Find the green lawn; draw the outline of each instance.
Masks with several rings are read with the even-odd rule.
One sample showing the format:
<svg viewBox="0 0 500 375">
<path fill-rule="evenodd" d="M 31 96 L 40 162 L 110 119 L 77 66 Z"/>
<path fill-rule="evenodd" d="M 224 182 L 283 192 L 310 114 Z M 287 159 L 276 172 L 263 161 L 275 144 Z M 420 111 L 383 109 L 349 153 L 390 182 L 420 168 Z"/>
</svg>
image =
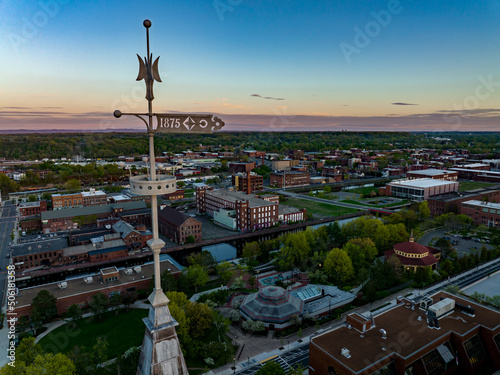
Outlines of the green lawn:
<svg viewBox="0 0 500 375">
<path fill-rule="evenodd" d="M 464 181 L 459 183 L 459 191 L 464 191 L 482 188 L 488 187 L 493 185 L 497 185 L 499 184 L 485 182 L 473 181 Z"/>
<path fill-rule="evenodd" d="M 310 213 L 318 215 L 324 217 L 339 216 L 352 213 L 358 212 L 358 210 L 339 206 L 332 205 L 327 203 L 316 202 L 298 198 L 288 198 L 284 205 L 294 207 L 300 209 L 305 208 L 309 214 Z"/>
<path fill-rule="evenodd" d="M 43 347 L 45 351 L 55 353 L 59 352 L 64 353 L 68 353 L 76 346 L 84 346 L 90 348 L 94 345 L 98 337 L 104 338 L 108 343 L 108 358 L 112 359 L 123 353 L 131 347 L 141 345 L 144 336 L 145 326 L 142 319 L 148 316 L 148 310 L 144 309 L 131 309 L 127 312 L 122 309 L 117 316 L 114 312 L 104 313 L 100 321 L 95 317 L 81 319 L 78 323 L 77 327 L 73 329 L 67 324 L 57 328 L 41 339 L 39 343 Z"/>
<path fill-rule="evenodd" d="M 400 202 L 385 204 L 373 205 L 357 201 L 351 200 L 344 200 L 341 202 L 359 205 L 364 207 L 381 208 L 397 206 L 402 205 L 408 203 L 407 199 Z"/>
<path fill-rule="evenodd" d="M 374 187 L 361 187 L 359 188 L 358 188 L 346 190 L 343 192 L 351 193 L 362 194 L 366 197 L 367 196 L 373 191 L 376 193 L 378 193 L 378 188 Z"/>
</svg>

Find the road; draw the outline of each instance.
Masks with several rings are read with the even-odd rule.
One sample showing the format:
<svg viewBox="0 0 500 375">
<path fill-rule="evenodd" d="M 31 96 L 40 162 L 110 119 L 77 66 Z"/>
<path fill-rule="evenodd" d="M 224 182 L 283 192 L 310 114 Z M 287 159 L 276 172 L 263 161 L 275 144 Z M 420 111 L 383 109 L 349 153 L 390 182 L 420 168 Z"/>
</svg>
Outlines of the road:
<svg viewBox="0 0 500 375">
<path fill-rule="evenodd" d="M 284 195 L 292 197 L 316 202 L 329 204 L 343 207 L 355 209 L 360 210 L 367 210 L 370 208 L 368 207 L 354 204 L 346 203 L 340 201 L 336 201 L 314 197 L 309 197 L 311 196 L 295 193 L 280 189 L 282 190 L 274 190 L 275 193 Z"/>
<path fill-rule="evenodd" d="M 269 360 L 262 363 L 258 363 L 253 365 L 251 363 L 248 368 L 238 371 L 237 374 L 244 375 L 253 375 L 262 368 L 264 364 L 270 361 L 276 362 L 287 372 L 295 368 L 299 364 L 303 366 L 304 368 L 308 368 L 309 358 L 309 342 L 307 342 L 302 345 L 298 346 L 293 349 L 284 352 Z"/>
<path fill-rule="evenodd" d="M 11 253 L 9 244 L 12 240 L 11 238 L 11 234 L 14 228 L 16 219 L 16 206 L 9 201 L 4 204 L 2 212 L 0 219 L 0 297 L 3 305 L 4 300 L 6 273 L 6 268 L 10 261 L 6 256 Z"/>
</svg>

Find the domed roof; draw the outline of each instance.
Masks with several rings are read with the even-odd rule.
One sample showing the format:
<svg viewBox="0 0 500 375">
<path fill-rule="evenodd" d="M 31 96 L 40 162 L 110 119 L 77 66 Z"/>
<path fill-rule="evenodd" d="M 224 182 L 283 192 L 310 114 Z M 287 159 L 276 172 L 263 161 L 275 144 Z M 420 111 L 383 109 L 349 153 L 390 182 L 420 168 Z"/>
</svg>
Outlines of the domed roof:
<svg viewBox="0 0 500 375">
<path fill-rule="evenodd" d="M 292 316 L 301 314 L 303 309 L 303 301 L 299 298 L 289 293 L 283 288 L 275 286 L 269 286 L 260 289 L 257 293 L 247 295 L 243 301 L 240 309 L 246 314 L 254 320 L 258 320 L 269 323 L 281 324 L 287 322 Z"/>
<path fill-rule="evenodd" d="M 404 243 L 399 243 L 394 245 L 394 249 L 405 253 L 412 254 L 422 254 L 429 253 L 430 249 L 426 246 L 419 244 L 415 242 L 402 242 Z"/>
</svg>

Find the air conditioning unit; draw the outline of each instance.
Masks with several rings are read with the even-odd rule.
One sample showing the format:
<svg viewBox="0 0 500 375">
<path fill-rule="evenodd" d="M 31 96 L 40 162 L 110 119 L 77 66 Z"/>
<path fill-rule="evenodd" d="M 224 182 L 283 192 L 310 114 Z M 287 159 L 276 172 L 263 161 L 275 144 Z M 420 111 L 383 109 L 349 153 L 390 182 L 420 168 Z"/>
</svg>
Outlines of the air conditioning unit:
<svg viewBox="0 0 500 375">
<path fill-rule="evenodd" d="M 67 288 L 68 285 L 67 282 L 60 282 L 59 284 L 58 282 L 58 286 L 60 289 L 64 289 Z"/>
<path fill-rule="evenodd" d="M 141 273 L 142 269 L 141 266 L 136 266 L 135 268 L 134 266 L 134 271 L 137 273 Z"/>
<path fill-rule="evenodd" d="M 133 272 L 133 270 L 129 268 L 127 269 L 125 269 L 124 272 L 126 275 L 131 275 Z"/>
<path fill-rule="evenodd" d="M 89 284 L 93 282 L 93 278 L 91 277 L 85 277 L 84 280 L 85 283 Z"/>
</svg>

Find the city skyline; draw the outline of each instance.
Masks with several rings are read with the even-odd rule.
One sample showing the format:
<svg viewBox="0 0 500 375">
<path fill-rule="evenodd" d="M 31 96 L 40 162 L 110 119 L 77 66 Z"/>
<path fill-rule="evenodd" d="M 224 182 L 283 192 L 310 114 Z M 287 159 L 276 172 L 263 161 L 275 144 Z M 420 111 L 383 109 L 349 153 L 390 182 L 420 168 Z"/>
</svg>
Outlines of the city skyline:
<svg viewBox="0 0 500 375">
<path fill-rule="evenodd" d="M 76 130 L 143 129 L 143 124 L 135 119 L 117 120 L 111 115 L 114 110 L 141 112 L 147 110 L 144 83 L 135 81 L 138 68 L 136 53 L 143 57 L 146 53 L 143 19 L 151 19 L 150 39 L 153 58 L 160 56 L 159 66 L 162 82 L 155 85 L 154 112 L 173 112 L 218 113 L 226 123 L 225 131 L 295 131 L 299 130 L 398 131 L 496 131 L 500 117 L 500 69 L 497 36 L 500 30 L 500 0 L 479 2 L 457 1 L 450 5 L 426 1 L 394 0 L 363 2 L 316 2 L 312 5 L 301 1 L 275 2 L 233 0 L 152 2 L 146 7 L 137 2 L 80 3 L 60 0 L 33 2 L 8 0 L 0 3 L 1 36 L 0 51 L 6 58 L 2 66 L 0 130 L 72 129 Z"/>
</svg>

